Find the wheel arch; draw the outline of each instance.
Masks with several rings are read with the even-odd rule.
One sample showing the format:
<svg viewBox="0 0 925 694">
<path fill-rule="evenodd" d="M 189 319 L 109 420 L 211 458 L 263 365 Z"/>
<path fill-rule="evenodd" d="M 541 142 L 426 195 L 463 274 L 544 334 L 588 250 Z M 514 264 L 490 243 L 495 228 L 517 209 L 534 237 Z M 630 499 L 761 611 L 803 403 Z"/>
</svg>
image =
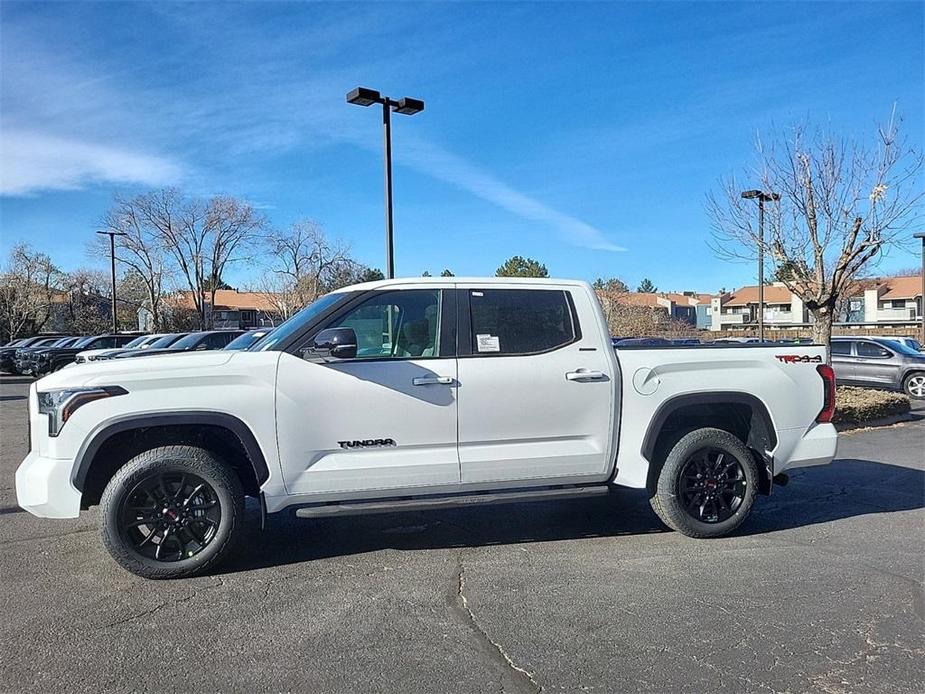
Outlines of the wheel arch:
<svg viewBox="0 0 925 694">
<path fill-rule="evenodd" d="M 661 404 L 650 422 L 644 438 L 641 451 L 643 458 L 649 462 L 647 486 L 650 490 L 654 488 L 665 456 L 672 445 L 685 434 L 695 429 L 709 427 L 726 430 L 742 440 L 755 457 L 762 478 L 759 491 L 764 494 L 770 494 L 774 473 L 773 460 L 766 452 L 777 447 L 777 437 L 772 418 L 766 404 L 755 395 L 737 391 L 714 391 L 716 392 L 682 394 L 669 399 Z"/>
<path fill-rule="evenodd" d="M 85 440 L 76 457 L 71 480 L 73 485 L 82 495 L 82 507 L 86 507 L 99 501 L 103 489 L 115 470 L 136 454 L 154 445 L 181 441 L 200 445 L 220 453 L 236 471 L 247 493 L 255 496 L 269 477 L 269 471 L 263 451 L 249 426 L 233 415 L 212 411 L 185 411 L 185 412 L 130 415 L 100 424 Z"/>
</svg>

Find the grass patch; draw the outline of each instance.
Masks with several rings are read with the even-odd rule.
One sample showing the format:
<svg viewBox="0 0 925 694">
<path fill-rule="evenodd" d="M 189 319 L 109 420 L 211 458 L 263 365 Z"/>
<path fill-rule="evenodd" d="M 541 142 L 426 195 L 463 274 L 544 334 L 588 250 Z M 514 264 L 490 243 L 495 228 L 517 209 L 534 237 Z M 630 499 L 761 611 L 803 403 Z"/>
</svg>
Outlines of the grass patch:
<svg viewBox="0 0 925 694">
<path fill-rule="evenodd" d="M 838 386 L 836 397 L 836 410 L 833 422 L 859 424 L 873 420 L 903 414 L 910 411 L 910 399 L 904 394 L 865 388 Z"/>
</svg>

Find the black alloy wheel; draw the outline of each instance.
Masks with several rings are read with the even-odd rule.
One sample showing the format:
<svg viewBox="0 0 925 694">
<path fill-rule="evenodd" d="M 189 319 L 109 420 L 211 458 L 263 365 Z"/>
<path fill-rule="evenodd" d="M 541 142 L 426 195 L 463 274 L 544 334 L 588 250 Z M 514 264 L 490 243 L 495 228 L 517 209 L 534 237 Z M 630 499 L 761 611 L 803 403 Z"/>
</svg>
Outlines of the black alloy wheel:
<svg viewBox="0 0 925 694">
<path fill-rule="evenodd" d="M 744 470 L 740 462 L 732 455 L 726 451 L 709 447 L 697 451 L 686 460 L 678 480 L 678 494 L 688 514 L 696 520 L 706 523 L 721 523 L 734 515 L 745 499 L 747 483 Z"/>
<path fill-rule="evenodd" d="M 221 520 L 221 504 L 215 491 L 205 480 L 190 472 L 170 471 L 153 474 L 141 480 L 125 498 L 121 511 L 121 529 L 138 553 L 147 558 L 163 562 L 173 562 L 193 557 L 207 547 L 214 539 Z"/>
</svg>

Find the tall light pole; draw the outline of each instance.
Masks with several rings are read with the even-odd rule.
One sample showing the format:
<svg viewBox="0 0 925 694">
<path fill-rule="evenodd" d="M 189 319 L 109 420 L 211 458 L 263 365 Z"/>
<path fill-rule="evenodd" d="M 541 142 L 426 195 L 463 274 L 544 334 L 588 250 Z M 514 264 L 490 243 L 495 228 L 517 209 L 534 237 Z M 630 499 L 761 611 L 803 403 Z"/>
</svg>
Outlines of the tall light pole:
<svg viewBox="0 0 925 694">
<path fill-rule="evenodd" d="M 741 197 L 747 199 L 757 199 L 759 207 L 759 233 L 758 256 L 758 306 L 759 340 L 764 342 L 764 203 L 779 200 L 780 194 L 772 192 L 767 193 L 760 190 L 749 190 L 741 193 Z"/>
<path fill-rule="evenodd" d="M 921 279 L 921 300 L 919 305 L 921 321 L 921 343 L 925 346 L 925 232 L 916 232 L 913 236 L 922 240 L 922 256 Z"/>
<path fill-rule="evenodd" d="M 113 332 L 117 332 L 116 292 L 116 282 L 115 259 L 114 240 L 115 236 L 124 236 L 128 234 L 122 232 L 108 230 L 110 231 L 97 231 L 96 233 L 103 235 L 108 235 L 110 240 L 111 262 L 111 304 Z"/>
<path fill-rule="evenodd" d="M 393 217 L 392 204 L 392 184 L 391 111 L 405 115 L 414 115 L 424 109 L 424 102 L 418 99 L 406 97 L 396 100 L 381 95 L 378 91 L 358 86 L 346 95 L 347 103 L 367 107 L 375 103 L 381 104 L 383 108 L 383 124 L 385 159 L 385 216 L 386 238 L 386 277 L 390 279 L 394 277 Z"/>
</svg>

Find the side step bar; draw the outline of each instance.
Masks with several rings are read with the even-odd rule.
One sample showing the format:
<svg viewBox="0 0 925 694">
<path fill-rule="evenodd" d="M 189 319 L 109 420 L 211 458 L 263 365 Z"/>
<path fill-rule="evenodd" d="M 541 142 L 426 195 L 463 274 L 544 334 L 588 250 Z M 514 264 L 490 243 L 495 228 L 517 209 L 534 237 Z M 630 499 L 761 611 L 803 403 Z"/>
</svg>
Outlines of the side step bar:
<svg viewBox="0 0 925 694">
<path fill-rule="evenodd" d="M 386 513 L 413 510 L 429 510 L 489 505 L 508 503 L 594 497 L 609 494 L 609 487 L 605 485 L 545 488 L 539 489 L 502 491 L 448 496 L 413 498 L 404 497 L 399 499 L 336 503 L 308 506 L 295 509 L 295 516 L 302 518 L 311 518 Z"/>
</svg>

